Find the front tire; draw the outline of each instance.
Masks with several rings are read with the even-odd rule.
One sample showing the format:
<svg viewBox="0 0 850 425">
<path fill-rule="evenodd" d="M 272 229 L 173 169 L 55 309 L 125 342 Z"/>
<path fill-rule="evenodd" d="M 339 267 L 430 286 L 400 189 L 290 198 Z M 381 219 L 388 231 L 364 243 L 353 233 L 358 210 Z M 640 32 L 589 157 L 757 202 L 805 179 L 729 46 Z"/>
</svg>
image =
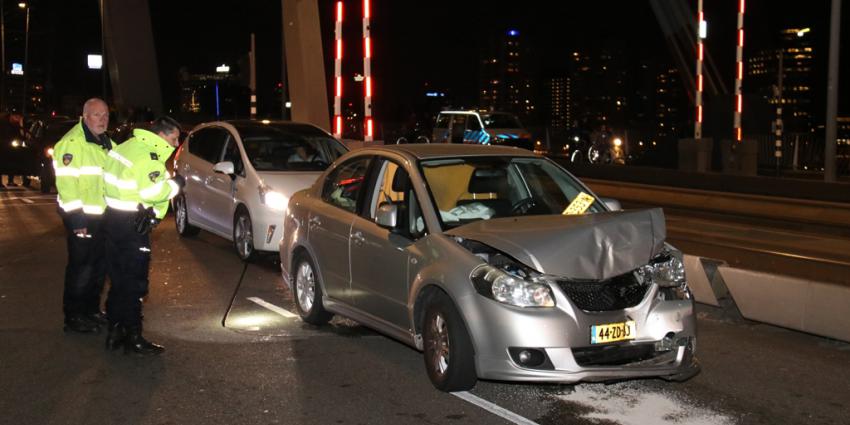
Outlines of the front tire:
<svg viewBox="0 0 850 425">
<path fill-rule="evenodd" d="M 325 310 L 322 301 L 322 291 L 318 275 L 315 270 L 313 261 L 307 255 L 301 255 L 295 262 L 295 271 L 294 294 L 296 307 L 300 317 L 304 322 L 315 325 L 325 325 L 334 315 Z"/>
<path fill-rule="evenodd" d="M 250 215 L 244 208 L 239 208 L 234 218 L 233 233 L 233 241 L 235 250 L 237 254 L 242 261 L 250 261 L 256 256 L 256 252 L 253 241 L 253 227 Z"/>
<path fill-rule="evenodd" d="M 423 329 L 424 357 L 425 368 L 430 379 L 435 388 L 446 392 L 463 391 L 468 390 L 475 386 L 477 379 L 474 361 L 474 353 L 472 343 L 462 318 L 449 297 L 440 292 L 429 304 L 426 309 Z"/>
<path fill-rule="evenodd" d="M 185 196 L 183 195 L 179 195 L 174 198 L 175 220 L 175 226 L 177 231 L 180 236 L 187 237 L 194 236 L 198 234 L 200 230 L 199 228 L 189 224 L 188 217 L 188 209 Z"/>
</svg>

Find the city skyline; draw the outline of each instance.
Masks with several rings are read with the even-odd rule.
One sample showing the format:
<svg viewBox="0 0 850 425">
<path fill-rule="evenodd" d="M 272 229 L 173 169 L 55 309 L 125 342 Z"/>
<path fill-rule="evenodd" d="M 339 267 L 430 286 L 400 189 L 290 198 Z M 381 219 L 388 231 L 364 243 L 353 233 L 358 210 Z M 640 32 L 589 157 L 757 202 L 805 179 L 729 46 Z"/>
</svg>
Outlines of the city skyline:
<svg viewBox="0 0 850 425">
<path fill-rule="evenodd" d="M 640 59 L 662 63 L 661 69 L 673 64 L 662 31 L 648 3 L 607 4 L 597 5 L 558 5 L 542 7 L 508 5 L 495 8 L 484 2 L 447 3 L 411 4 L 373 3 L 375 106 L 378 120 L 401 120 L 427 90 L 445 92 L 455 107 L 482 107 L 480 100 L 481 65 L 490 39 L 512 29 L 519 32 L 537 69 L 523 79 L 531 80 L 539 94 L 548 79 L 565 75 L 572 52 L 579 51 L 595 55 L 607 50 L 626 50 L 631 56 L 629 63 Z M 164 100 L 172 110 L 179 105 L 179 69 L 185 67 L 192 74 L 211 73 L 216 65 L 227 62 L 236 70 L 238 61 L 247 53 L 250 32 L 257 33 L 258 91 L 260 114 L 271 116 L 281 110 L 276 92 L 280 78 L 280 2 L 270 1 L 236 5 L 231 2 L 206 3 L 186 1 L 175 4 L 154 0 L 150 4 Z M 40 74 L 47 90 L 46 101 L 56 110 L 76 103 L 59 97 L 77 92 L 79 96 L 99 93 L 101 72 L 84 69 L 84 54 L 100 51 L 99 12 L 95 1 L 71 5 L 34 0 L 31 42 L 33 76 Z M 805 8 L 782 5 L 769 10 L 759 3 L 749 4 L 747 58 L 752 58 L 769 43 L 775 29 L 792 22 L 808 24 L 817 52 L 826 52 L 824 41 L 828 30 L 826 6 Z M 709 20 L 709 52 L 716 56 L 721 77 L 731 79 L 732 72 L 722 72 L 733 48 L 721 48 L 732 35 L 730 7 L 713 3 L 706 12 Z M 346 29 L 352 52 L 344 66 L 348 78 L 361 71 L 357 54 L 358 20 L 353 18 Z M 333 35 L 328 13 L 334 2 L 321 2 L 322 32 L 327 47 Z M 15 24 L 9 16 L 8 61 L 14 60 Z M 71 23 L 72 37 L 59 37 L 58 29 Z M 346 3 L 351 17 L 357 17 L 357 3 Z M 533 101 L 541 115 L 543 101 L 539 95 Z M 848 100 L 842 98 L 839 110 L 846 113 Z M 76 17 L 60 25 L 58 16 Z M 842 66 L 842 75 L 847 75 L 850 66 Z M 59 14 L 45 13 L 48 7 Z M 593 15 L 604 20 L 594 23 Z M 813 85 L 812 91 L 826 90 Z M 817 59 L 824 62 L 825 53 Z M 745 92 L 751 87 L 744 83 Z"/>
</svg>

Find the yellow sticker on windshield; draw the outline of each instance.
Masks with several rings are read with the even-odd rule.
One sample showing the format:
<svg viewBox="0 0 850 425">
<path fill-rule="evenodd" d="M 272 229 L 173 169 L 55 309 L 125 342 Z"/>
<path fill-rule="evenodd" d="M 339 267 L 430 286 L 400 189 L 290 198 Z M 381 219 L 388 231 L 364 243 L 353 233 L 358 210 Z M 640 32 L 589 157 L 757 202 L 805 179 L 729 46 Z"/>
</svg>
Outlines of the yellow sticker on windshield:
<svg viewBox="0 0 850 425">
<path fill-rule="evenodd" d="M 575 215 L 584 214 L 590 206 L 594 203 L 595 199 L 594 197 L 590 195 L 583 192 L 580 192 L 569 205 L 562 213 L 564 215 Z"/>
</svg>

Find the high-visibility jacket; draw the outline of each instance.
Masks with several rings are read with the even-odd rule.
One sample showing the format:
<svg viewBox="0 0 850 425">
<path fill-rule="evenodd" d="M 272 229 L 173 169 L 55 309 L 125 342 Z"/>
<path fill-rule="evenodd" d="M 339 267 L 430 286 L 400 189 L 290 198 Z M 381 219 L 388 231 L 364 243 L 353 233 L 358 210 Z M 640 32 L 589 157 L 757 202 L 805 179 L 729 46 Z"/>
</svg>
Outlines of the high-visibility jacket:
<svg viewBox="0 0 850 425">
<path fill-rule="evenodd" d="M 111 208 L 126 211 L 136 211 L 141 203 L 143 208 L 153 207 L 157 218 L 162 219 L 166 214 L 170 199 L 179 193 L 179 185 L 170 178 L 164 163 L 174 150 L 170 144 L 158 135 L 144 129 L 135 129 L 131 138 L 109 152 L 103 178 L 105 185 L 105 202 Z"/>
<path fill-rule="evenodd" d="M 104 191 L 102 174 L 108 151 L 100 144 L 87 141 L 82 120 L 70 130 L 55 144 L 53 154 L 53 165 L 55 173 L 59 207 L 69 214 L 82 213 L 92 215 L 101 215 L 105 209 Z M 114 148 L 116 144 L 109 139 L 108 143 Z"/>
</svg>

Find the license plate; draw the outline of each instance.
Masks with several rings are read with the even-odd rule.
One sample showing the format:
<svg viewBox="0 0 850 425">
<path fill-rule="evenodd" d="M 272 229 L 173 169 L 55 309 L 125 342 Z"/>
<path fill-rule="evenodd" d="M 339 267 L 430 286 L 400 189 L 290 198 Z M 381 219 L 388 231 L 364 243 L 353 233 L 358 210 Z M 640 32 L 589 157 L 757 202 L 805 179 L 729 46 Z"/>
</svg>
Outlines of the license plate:
<svg viewBox="0 0 850 425">
<path fill-rule="evenodd" d="M 634 320 L 625 322 L 597 325 L 591 326 L 591 344 L 597 344 L 634 339 L 636 331 Z"/>
</svg>

